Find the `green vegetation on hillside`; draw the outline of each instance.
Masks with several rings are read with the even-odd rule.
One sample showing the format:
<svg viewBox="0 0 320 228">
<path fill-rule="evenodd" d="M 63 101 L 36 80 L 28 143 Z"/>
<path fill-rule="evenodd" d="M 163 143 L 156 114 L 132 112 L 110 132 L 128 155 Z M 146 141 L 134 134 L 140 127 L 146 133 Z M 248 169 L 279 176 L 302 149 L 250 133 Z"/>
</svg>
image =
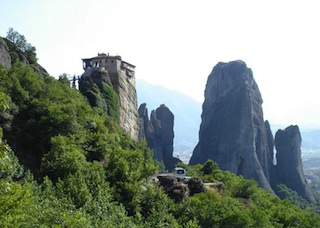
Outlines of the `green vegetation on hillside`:
<svg viewBox="0 0 320 228">
<path fill-rule="evenodd" d="M 145 142 L 134 142 L 120 129 L 113 115 L 108 115 L 100 108 L 90 106 L 89 101 L 75 89 L 69 88 L 66 84 L 47 75 L 43 75 L 17 61 L 8 72 L 0 65 L 0 222 L 0 227 L 209 227 L 320 227 L 320 217 L 310 210 L 302 210 L 288 201 L 278 198 L 258 187 L 256 182 L 220 170 L 216 163 L 209 161 L 204 165 L 188 166 L 182 164 L 187 170 L 188 174 L 195 177 L 193 195 L 178 203 L 169 198 L 159 186 L 148 178 L 157 172 L 158 167 L 152 159 L 152 153 L 147 147 Z M 201 185 L 202 181 L 208 182 L 221 181 L 224 186 L 220 189 L 204 189 Z"/>
</svg>

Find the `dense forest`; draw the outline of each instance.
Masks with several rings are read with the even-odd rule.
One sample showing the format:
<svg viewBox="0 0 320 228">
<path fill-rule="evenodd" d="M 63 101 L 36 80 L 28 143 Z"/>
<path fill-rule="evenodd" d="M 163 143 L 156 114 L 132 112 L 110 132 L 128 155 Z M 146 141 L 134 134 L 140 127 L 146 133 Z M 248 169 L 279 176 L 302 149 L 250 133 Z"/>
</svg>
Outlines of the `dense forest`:
<svg viewBox="0 0 320 228">
<path fill-rule="evenodd" d="M 88 99 L 75 88 L 71 88 L 65 77 L 55 78 L 37 71 L 35 54 L 28 65 L 17 58 L 19 50 L 10 47 L 10 54 L 14 57 L 11 69 L 6 71 L 0 64 L 0 227 L 320 227 L 320 216 L 316 213 L 317 205 L 309 205 L 287 190 L 285 186 L 281 186 L 284 196 L 290 198 L 283 200 L 260 188 L 254 180 L 246 180 L 227 171 L 221 171 L 215 162 L 209 160 L 203 165 L 188 166 L 182 163 L 178 164 L 186 169 L 188 175 L 193 177 L 193 190 L 188 197 L 178 202 L 171 199 L 157 183 L 150 178 L 158 172 L 162 165 L 152 159 L 152 151 L 148 149 L 145 141 L 135 142 L 128 137 L 119 126 L 117 116 L 108 115 L 104 110 L 90 106 Z M 203 182 L 214 182 L 219 180 L 224 186 L 220 189 L 208 189 L 203 187 Z M 3 39 L 7 43 L 11 43 L 7 39 Z M 291 203 L 296 202 L 299 206 Z"/>
</svg>

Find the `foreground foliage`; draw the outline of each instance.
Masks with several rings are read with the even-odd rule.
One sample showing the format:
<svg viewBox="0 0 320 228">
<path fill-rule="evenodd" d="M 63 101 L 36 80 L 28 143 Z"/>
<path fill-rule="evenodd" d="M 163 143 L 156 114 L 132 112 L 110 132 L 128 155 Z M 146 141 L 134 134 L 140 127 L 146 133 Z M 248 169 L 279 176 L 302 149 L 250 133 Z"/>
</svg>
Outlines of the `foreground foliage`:
<svg viewBox="0 0 320 228">
<path fill-rule="evenodd" d="M 47 75 L 42 75 L 17 61 L 9 72 L 0 66 L 0 181 L 0 227 L 320 227 L 320 217 L 310 210 L 303 210 L 292 204 L 287 200 L 282 200 L 259 188 L 256 182 L 221 171 L 215 162 L 209 161 L 204 165 L 189 166 L 179 164 L 187 169 L 188 175 L 195 176 L 192 196 L 177 204 L 172 200 L 154 183 L 148 180 L 158 169 L 152 158 L 152 154 L 144 142 L 137 143 L 128 138 L 119 127 L 112 115 L 108 115 L 99 108 L 92 108 L 87 100 L 75 89 L 71 89 L 65 84 Z M 222 181 L 224 186 L 220 189 L 206 189 L 196 187 L 203 182 Z"/>
</svg>

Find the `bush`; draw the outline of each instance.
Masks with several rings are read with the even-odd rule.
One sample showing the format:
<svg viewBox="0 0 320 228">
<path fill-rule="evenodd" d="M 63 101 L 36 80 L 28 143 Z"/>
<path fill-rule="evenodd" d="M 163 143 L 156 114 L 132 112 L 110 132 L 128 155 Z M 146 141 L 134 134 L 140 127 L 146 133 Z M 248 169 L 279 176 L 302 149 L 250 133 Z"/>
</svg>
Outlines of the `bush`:
<svg viewBox="0 0 320 228">
<path fill-rule="evenodd" d="M 211 173 L 215 170 L 218 170 L 219 168 L 218 164 L 215 162 L 211 160 L 208 160 L 204 165 L 201 170 L 205 176 L 207 174 L 213 174 Z"/>
<path fill-rule="evenodd" d="M 202 180 L 199 178 L 191 178 L 188 182 L 188 187 L 190 191 L 190 195 L 193 196 L 194 194 L 204 192 L 204 186 Z"/>
</svg>

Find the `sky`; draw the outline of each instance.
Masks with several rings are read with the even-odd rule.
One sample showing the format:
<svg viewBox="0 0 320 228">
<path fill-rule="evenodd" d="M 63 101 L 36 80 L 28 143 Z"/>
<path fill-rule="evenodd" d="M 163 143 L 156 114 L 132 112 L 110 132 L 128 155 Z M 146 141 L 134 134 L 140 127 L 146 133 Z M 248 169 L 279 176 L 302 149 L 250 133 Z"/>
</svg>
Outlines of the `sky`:
<svg viewBox="0 0 320 228">
<path fill-rule="evenodd" d="M 27 41 L 37 48 L 38 62 L 55 78 L 64 73 L 80 76 L 83 72 L 81 59 L 95 57 L 99 53 L 108 53 L 112 55 L 121 55 L 123 60 L 136 66 L 136 78 L 182 92 L 203 103 L 205 86 L 209 74 L 217 63 L 241 59 L 251 68 L 262 95 L 264 116 L 272 124 L 290 125 L 294 124 L 312 127 L 320 127 L 320 85 L 319 81 L 320 71 L 320 35 L 319 24 L 320 20 L 319 3 L 315 0 L 298 1 L 294 0 L 269 1 L 247 0 L 225 0 L 221 1 L 211 0 L 160 0 L 36 0 L 0 0 L 0 36 L 5 37 L 9 28 L 12 28 L 25 36 Z"/>
</svg>

